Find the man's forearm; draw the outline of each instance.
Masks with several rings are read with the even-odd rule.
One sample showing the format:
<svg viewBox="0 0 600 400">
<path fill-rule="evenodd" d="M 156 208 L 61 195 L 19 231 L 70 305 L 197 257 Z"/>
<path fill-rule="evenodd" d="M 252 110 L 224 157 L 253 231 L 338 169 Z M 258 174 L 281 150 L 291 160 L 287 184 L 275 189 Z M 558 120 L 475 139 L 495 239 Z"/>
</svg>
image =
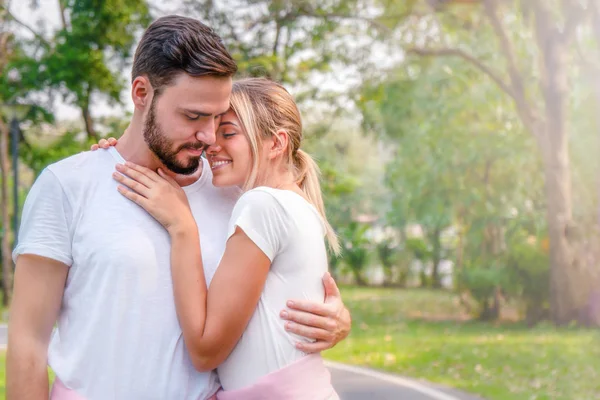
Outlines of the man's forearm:
<svg viewBox="0 0 600 400">
<path fill-rule="evenodd" d="M 10 343 L 7 352 L 6 374 L 7 390 L 7 400 L 47 400 L 49 397 L 49 382 L 47 364 L 47 357 L 46 353 L 41 351 L 25 350 L 16 343 Z"/>
</svg>

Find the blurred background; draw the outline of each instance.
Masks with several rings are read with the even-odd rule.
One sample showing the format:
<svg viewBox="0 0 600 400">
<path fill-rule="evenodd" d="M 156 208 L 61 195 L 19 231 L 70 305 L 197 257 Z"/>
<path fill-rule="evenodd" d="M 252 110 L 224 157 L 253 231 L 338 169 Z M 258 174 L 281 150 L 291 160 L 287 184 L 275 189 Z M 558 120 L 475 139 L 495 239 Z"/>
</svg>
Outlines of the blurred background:
<svg viewBox="0 0 600 400">
<path fill-rule="evenodd" d="M 35 177 L 50 163 L 84 150 L 104 136 L 121 136 L 132 110 L 129 94 L 131 56 L 144 28 L 155 18 L 173 13 L 196 17 L 219 32 L 239 64 L 240 76 L 266 76 L 282 82 L 297 98 L 305 123 L 305 149 L 316 157 L 321 167 L 327 210 L 343 244 L 343 254 L 329 263 L 354 318 L 352 335 L 324 355 L 331 360 L 377 368 L 461 389 L 491 399 L 600 399 L 600 157 L 600 1 L 596 0 L 245 0 L 168 1 L 146 0 L 0 0 L 0 122 L 2 298 L 5 311 L 10 302 L 13 265 L 10 255 L 23 202 Z"/>
</svg>

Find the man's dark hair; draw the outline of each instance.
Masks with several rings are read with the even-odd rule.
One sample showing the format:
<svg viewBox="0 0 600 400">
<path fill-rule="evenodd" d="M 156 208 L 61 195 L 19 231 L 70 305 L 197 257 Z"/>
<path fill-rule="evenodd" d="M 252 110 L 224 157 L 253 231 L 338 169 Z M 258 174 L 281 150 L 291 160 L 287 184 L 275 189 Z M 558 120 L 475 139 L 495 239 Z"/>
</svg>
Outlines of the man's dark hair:
<svg viewBox="0 0 600 400">
<path fill-rule="evenodd" d="M 213 30 L 196 19 L 174 15 L 170 15 L 158 19 L 147 28 L 137 48 L 134 59 L 132 71 L 132 82 L 137 77 L 143 75 L 147 76 L 157 95 L 181 73 L 184 72 L 193 77 L 207 76 L 228 77 L 233 76 L 237 70 L 237 65 L 225 47 L 221 39 Z"/>
</svg>

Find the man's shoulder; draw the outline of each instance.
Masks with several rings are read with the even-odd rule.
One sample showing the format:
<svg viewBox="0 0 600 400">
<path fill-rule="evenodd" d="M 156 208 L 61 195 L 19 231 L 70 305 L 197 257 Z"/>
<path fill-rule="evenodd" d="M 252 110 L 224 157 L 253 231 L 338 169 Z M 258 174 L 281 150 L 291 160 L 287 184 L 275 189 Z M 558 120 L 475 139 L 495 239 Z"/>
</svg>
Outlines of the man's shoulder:
<svg viewBox="0 0 600 400">
<path fill-rule="evenodd" d="M 86 151 L 70 156 L 47 166 L 48 169 L 60 178 L 64 176 L 68 176 L 75 175 L 79 173 L 87 173 L 96 170 L 98 167 L 107 166 L 106 160 L 111 157 L 107 150 L 98 150 L 96 151 Z"/>
<path fill-rule="evenodd" d="M 46 167 L 58 180 L 64 186 L 69 186 L 73 184 L 81 184 L 85 182 L 93 182 L 97 177 L 99 171 L 111 168 L 111 162 L 112 156 L 105 150 L 100 150 L 96 151 L 88 151 L 79 153 L 51 164 Z"/>
</svg>

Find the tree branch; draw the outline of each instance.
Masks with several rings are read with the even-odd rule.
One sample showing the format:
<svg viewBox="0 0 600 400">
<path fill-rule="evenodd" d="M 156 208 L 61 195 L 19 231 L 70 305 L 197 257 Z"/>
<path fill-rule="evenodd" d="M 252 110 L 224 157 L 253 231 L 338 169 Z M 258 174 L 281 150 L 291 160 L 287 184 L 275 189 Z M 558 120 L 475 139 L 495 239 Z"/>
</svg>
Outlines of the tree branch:
<svg viewBox="0 0 600 400">
<path fill-rule="evenodd" d="M 487 75 L 505 92 L 514 99 L 515 95 L 509 85 L 505 83 L 499 75 L 489 67 L 485 65 L 482 61 L 462 50 L 454 48 L 441 48 L 433 49 L 412 48 L 405 50 L 409 53 L 427 57 L 446 56 L 453 56 L 461 58 L 475 66 L 478 69 Z"/>
<path fill-rule="evenodd" d="M 277 56 L 277 52 L 279 45 L 280 36 L 282 27 L 279 20 L 275 19 L 276 25 L 276 33 L 272 49 L 272 55 L 273 57 Z"/>
<path fill-rule="evenodd" d="M 333 19 L 366 22 L 373 27 L 385 33 L 391 33 L 393 30 L 379 21 L 384 20 L 397 20 L 403 19 L 411 15 L 413 12 L 408 12 L 403 14 L 383 16 L 376 18 L 363 17 L 355 15 L 348 15 L 336 13 L 320 13 L 302 9 L 292 15 L 294 15 L 301 17 L 305 17 L 325 19 Z"/>
<path fill-rule="evenodd" d="M 510 78 L 510 85 L 517 108 L 517 110 L 524 124 L 531 132 L 535 134 L 534 123 L 534 111 L 532 107 L 528 102 L 526 98 L 524 85 L 522 75 L 517 66 L 515 52 L 505 29 L 498 17 L 497 10 L 497 0 L 483 0 L 485 12 L 489 19 L 499 42 L 501 50 L 505 57 L 508 68 L 508 74 Z"/>
<path fill-rule="evenodd" d="M 579 24 L 587 14 L 586 10 L 582 7 L 578 1 L 566 0 L 562 0 L 562 4 L 563 12 L 565 16 L 565 21 L 563 33 L 563 37 L 567 45 L 572 39 L 576 29 Z M 592 10 L 596 7 L 595 0 L 591 0 L 590 3 L 590 7 Z M 592 29 L 598 29 L 596 26 Z"/>
<path fill-rule="evenodd" d="M 38 40 L 44 44 L 49 46 L 48 42 L 44 37 L 29 26 L 21 21 L 17 18 L 7 9 L 6 12 L 8 17 L 19 25 L 23 27 L 33 34 Z"/>
<path fill-rule="evenodd" d="M 590 8 L 590 12 L 592 20 L 592 27 L 596 40 L 596 45 L 600 50 L 600 9 L 598 4 L 596 0 L 592 0 L 589 4 Z"/>
<path fill-rule="evenodd" d="M 59 10 L 62 24 L 63 30 L 67 31 L 67 25 L 65 13 L 65 5 L 63 1 L 62 0 L 58 0 L 59 6 Z"/>
</svg>

